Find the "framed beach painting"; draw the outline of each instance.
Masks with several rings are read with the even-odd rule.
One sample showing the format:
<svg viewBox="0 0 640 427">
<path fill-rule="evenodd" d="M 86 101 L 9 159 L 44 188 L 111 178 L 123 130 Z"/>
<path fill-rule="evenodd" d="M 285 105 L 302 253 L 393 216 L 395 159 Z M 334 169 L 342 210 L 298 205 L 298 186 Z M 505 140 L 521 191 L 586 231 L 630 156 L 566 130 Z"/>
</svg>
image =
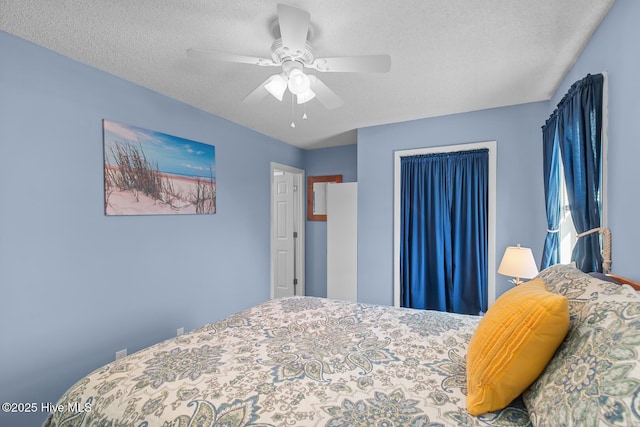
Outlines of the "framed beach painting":
<svg viewBox="0 0 640 427">
<path fill-rule="evenodd" d="M 105 215 L 215 214 L 216 207 L 215 146 L 108 120 L 103 120 L 104 162 L 104 203 Z"/>
</svg>

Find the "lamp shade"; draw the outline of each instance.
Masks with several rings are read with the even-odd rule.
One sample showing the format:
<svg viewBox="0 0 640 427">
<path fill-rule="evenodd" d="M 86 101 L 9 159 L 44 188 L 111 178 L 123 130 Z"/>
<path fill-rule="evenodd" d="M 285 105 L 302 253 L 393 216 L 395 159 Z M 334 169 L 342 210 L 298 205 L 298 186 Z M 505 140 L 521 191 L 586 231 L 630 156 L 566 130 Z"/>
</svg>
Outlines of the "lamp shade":
<svg viewBox="0 0 640 427">
<path fill-rule="evenodd" d="M 507 247 L 497 272 L 506 276 L 516 277 L 516 283 L 519 283 L 519 278 L 534 278 L 538 273 L 538 271 L 531 249 L 518 245 L 515 247 Z"/>
<path fill-rule="evenodd" d="M 272 75 L 267 81 L 264 85 L 265 89 L 278 100 L 282 101 L 284 93 L 287 87 L 287 81 L 280 75 Z"/>
</svg>

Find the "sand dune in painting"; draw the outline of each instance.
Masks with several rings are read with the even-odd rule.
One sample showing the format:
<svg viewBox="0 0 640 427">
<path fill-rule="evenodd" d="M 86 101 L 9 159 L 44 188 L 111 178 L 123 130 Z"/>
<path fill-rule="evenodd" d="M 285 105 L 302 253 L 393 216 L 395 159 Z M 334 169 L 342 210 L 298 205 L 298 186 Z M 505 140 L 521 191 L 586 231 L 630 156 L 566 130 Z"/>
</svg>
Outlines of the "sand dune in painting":
<svg viewBox="0 0 640 427">
<path fill-rule="evenodd" d="M 214 214 L 216 205 L 215 201 L 216 189 L 215 179 L 207 178 L 195 178 L 156 172 L 154 191 L 146 191 L 134 188 L 124 189 L 122 185 L 116 185 L 122 175 L 118 167 L 107 166 L 105 170 L 105 182 L 110 183 L 105 188 L 105 214 L 110 215 L 151 215 L 174 214 Z"/>
</svg>

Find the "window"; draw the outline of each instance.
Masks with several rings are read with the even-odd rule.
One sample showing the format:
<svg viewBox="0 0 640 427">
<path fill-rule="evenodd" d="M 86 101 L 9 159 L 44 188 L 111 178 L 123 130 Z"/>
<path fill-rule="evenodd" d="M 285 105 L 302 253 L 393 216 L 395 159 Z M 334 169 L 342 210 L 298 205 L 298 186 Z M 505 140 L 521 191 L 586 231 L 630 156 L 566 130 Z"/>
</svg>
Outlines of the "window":
<svg viewBox="0 0 640 427">
<path fill-rule="evenodd" d="M 567 264 L 571 262 L 572 251 L 577 240 L 577 233 L 574 226 L 569 205 L 569 201 L 567 193 L 566 184 L 563 177 L 561 180 L 561 189 L 559 193 L 560 197 L 560 208 L 559 233 L 559 260 L 561 264 Z M 561 171 L 561 177 L 563 176 L 563 171 Z"/>
</svg>

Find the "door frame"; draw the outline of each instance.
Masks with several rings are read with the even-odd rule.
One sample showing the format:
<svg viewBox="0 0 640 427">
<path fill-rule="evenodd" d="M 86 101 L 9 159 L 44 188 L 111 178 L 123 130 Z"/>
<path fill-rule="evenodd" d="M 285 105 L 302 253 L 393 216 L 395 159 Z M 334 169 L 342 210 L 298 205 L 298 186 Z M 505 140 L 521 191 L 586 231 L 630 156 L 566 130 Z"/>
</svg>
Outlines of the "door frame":
<svg viewBox="0 0 640 427">
<path fill-rule="evenodd" d="M 400 226 L 401 158 L 414 155 L 466 151 L 481 149 L 488 149 L 489 153 L 488 188 L 488 243 L 487 266 L 488 271 L 487 290 L 488 308 L 492 305 L 496 298 L 496 217 L 497 171 L 497 141 L 486 141 L 484 142 L 470 143 L 394 151 L 394 262 L 394 306 L 400 307 Z"/>
<path fill-rule="evenodd" d="M 275 210 L 275 196 L 274 175 L 276 171 L 283 171 L 294 175 L 294 225 L 293 229 L 298 233 L 295 245 L 296 258 L 295 263 L 296 275 L 298 280 L 296 295 L 305 295 L 305 208 L 305 170 L 274 162 L 271 162 L 270 175 L 270 280 L 270 296 L 273 300 L 275 293 L 275 261 L 274 257 L 275 253 L 276 237 Z"/>
</svg>

